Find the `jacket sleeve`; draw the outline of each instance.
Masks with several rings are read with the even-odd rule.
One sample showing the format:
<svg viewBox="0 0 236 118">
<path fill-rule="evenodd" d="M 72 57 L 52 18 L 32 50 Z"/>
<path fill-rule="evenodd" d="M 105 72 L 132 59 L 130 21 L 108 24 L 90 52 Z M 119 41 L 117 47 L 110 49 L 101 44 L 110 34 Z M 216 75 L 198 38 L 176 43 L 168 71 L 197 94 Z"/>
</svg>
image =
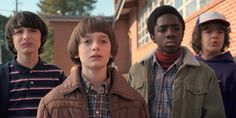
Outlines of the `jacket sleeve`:
<svg viewBox="0 0 236 118">
<path fill-rule="evenodd" d="M 3 118 L 7 117 L 8 104 L 9 98 L 9 70 L 10 62 L 7 62 L 7 63 L 0 66 L 0 91 L 1 89 L 0 94 L 0 117 L 4 117 Z"/>
<path fill-rule="evenodd" d="M 43 98 L 42 98 L 39 104 L 37 112 L 37 118 L 51 118 L 51 116 L 46 106 Z"/>
<path fill-rule="evenodd" d="M 216 78 L 215 74 L 213 73 L 211 77 L 210 84 L 209 82 L 208 92 L 206 94 L 203 105 L 203 111 L 202 115 L 204 115 L 201 117 L 206 118 L 226 118 L 224 108 L 223 102 L 220 90 L 219 85 Z"/>
</svg>

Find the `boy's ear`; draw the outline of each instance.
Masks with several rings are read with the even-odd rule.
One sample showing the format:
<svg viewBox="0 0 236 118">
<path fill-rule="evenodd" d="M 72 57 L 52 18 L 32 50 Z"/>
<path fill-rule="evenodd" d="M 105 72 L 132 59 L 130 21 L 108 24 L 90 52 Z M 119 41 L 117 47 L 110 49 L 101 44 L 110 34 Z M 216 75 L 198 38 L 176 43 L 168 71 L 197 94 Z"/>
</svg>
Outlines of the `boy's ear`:
<svg viewBox="0 0 236 118">
<path fill-rule="evenodd" d="M 79 57 L 78 55 L 73 58 L 77 59 L 79 58 Z"/>
<path fill-rule="evenodd" d="M 151 40 L 155 43 L 156 43 L 156 41 L 153 35 L 150 35 Z"/>
<path fill-rule="evenodd" d="M 151 41 L 152 40 L 154 40 L 154 36 L 150 34 Z"/>
</svg>

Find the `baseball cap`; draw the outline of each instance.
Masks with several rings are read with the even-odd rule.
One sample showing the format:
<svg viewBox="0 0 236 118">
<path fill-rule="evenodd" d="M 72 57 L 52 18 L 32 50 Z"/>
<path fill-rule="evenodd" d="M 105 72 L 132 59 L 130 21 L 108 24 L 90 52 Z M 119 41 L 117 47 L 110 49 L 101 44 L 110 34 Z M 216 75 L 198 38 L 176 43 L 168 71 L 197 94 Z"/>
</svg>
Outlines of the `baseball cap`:
<svg viewBox="0 0 236 118">
<path fill-rule="evenodd" d="M 226 20 L 225 16 L 217 12 L 208 12 L 201 14 L 198 18 L 196 24 L 197 25 L 201 25 L 199 24 L 205 23 L 211 21 L 216 21 L 214 20 L 221 21 L 225 24 L 225 25 L 230 26 L 230 23 Z"/>
</svg>

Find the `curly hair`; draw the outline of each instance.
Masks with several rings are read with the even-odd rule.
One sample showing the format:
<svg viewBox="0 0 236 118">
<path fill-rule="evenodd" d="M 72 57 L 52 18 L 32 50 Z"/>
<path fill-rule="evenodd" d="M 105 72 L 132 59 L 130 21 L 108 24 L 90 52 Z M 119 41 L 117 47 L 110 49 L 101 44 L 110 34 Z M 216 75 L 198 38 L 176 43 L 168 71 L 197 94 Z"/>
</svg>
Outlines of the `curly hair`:
<svg viewBox="0 0 236 118">
<path fill-rule="evenodd" d="M 229 48 L 230 42 L 230 38 L 229 34 L 231 31 L 230 26 L 227 26 L 224 22 L 216 20 L 212 21 L 201 24 L 195 26 L 192 34 L 192 39 L 191 43 L 192 47 L 196 54 L 199 54 L 202 49 L 202 45 L 201 42 L 202 38 L 201 34 L 203 30 L 210 29 L 212 26 L 217 28 L 218 29 L 222 30 L 224 33 L 224 42 L 223 46 L 221 50 L 222 53 L 223 51 L 224 53 L 225 49 Z"/>
</svg>

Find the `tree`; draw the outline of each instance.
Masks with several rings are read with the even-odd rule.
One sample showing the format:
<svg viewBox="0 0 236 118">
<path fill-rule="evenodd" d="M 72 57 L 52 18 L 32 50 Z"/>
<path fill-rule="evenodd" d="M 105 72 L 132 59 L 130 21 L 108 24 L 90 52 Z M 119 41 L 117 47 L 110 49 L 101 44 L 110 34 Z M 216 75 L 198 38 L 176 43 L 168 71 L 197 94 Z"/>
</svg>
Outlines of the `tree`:
<svg viewBox="0 0 236 118">
<path fill-rule="evenodd" d="M 0 51 L 2 57 L 1 56 L 0 58 L 2 58 L 2 64 L 3 63 L 4 63 L 12 59 L 13 55 L 12 53 L 9 53 L 11 52 L 7 50 L 6 45 L 4 42 L 5 42 L 4 38 L 5 39 L 4 33 L 5 29 L 5 26 L 9 18 L 8 18 L 4 16 L 0 15 L 0 45 L 1 51 L 0 49 L 1 53 Z"/>
<path fill-rule="evenodd" d="M 42 54 L 40 54 L 40 56 L 42 59 L 43 60 L 49 63 L 53 63 L 53 34 L 52 29 L 53 28 L 49 27 L 48 28 L 49 33 L 48 31 L 48 37 L 46 42 L 44 46 L 44 49 Z M 49 26 L 48 24 L 47 26 Z"/>
<path fill-rule="evenodd" d="M 90 15 L 90 10 L 91 12 L 94 8 L 93 4 L 97 2 L 97 0 L 40 0 L 39 4 L 38 5 L 41 10 L 39 13 L 42 18 L 45 19 L 44 17 L 50 15 L 54 15 L 52 16 L 58 15 L 63 16 L 72 16 L 70 15 L 77 16 L 83 16 Z M 53 33 L 52 28 L 49 27 L 49 35 L 45 45 L 44 46 L 44 51 L 40 56 L 42 59 L 50 63 L 53 63 Z"/>
<path fill-rule="evenodd" d="M 38 5 L 41 10 L 41 14 L 44 15 L 56 15 L 71 16 L 69 15 L 78 16 L 83 16 L 90 15 L 90 13 L 94 8 L 93 4 L 97 2 L 97 0 L 40 0 L 40 3 Z"/>
</svg>

